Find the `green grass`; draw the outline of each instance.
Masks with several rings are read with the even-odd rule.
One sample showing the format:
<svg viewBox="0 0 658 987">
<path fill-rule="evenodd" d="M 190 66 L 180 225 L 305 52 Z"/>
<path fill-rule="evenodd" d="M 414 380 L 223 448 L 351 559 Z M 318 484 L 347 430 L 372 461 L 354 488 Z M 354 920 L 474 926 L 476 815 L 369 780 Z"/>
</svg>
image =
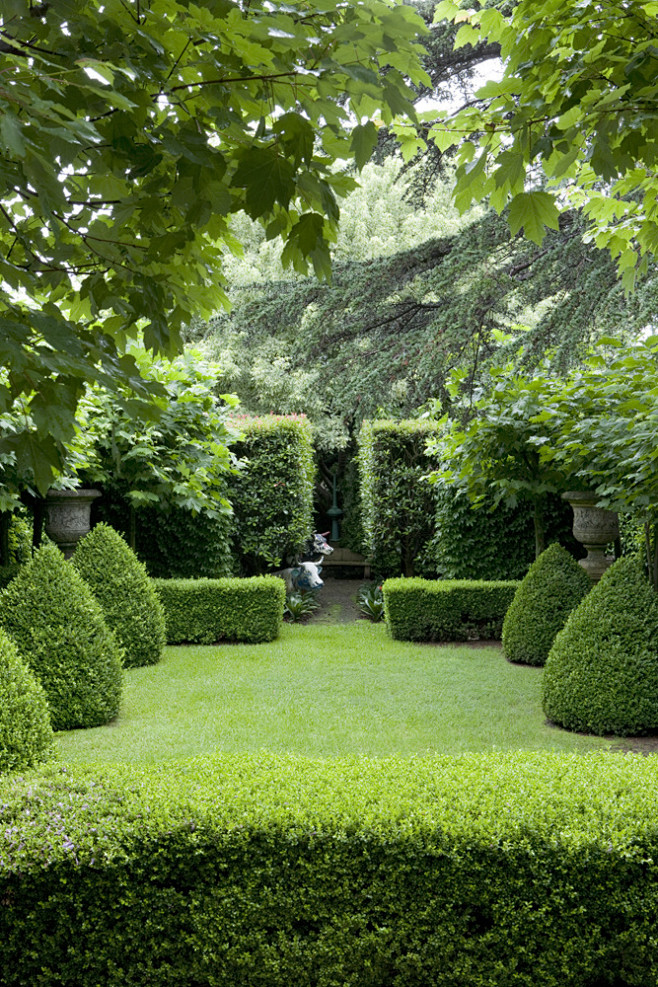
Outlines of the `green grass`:
<svg viewBox="0 0 658 987">
<path fill-rule="evenodd" d="M 391 641 L 384 626 L 364 622 L 342 625 L 284 626 L 280 639 L 270 644 L 170 647 L 159 665 L 127 671 L 121 715 L 109 726 L 57 734 L 60 755 L 68 761 L 124 761 L 153 762 L 208 753 L 216 748 L 228 752 L 268 750 L 326 757 L 360 753 L 377 755 L 518 749 L 583 751 L 608 746 L 604 740 L 567 733 L 547 725 L 540 704 L 541 669 L 509 665 L 497 646 L 422 645 Z"/>
</svg>

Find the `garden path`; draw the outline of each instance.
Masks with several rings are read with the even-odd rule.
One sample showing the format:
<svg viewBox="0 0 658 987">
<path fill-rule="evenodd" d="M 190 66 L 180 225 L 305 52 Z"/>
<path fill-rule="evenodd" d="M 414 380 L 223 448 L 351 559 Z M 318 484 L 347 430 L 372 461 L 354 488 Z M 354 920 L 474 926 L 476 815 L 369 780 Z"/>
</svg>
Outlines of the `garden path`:
<svg viewBox="0 0 658 987">
<path fill-rule="evenodd" d="M 349 623 L 358 619 L 362 619 L 356 602 L 358 591 L 365 581 L 361 579 L 344 579 L 331 576 L 324 580 L 324 586 L 318 593 L 319 609 L 309 617 L 308 623 L 334 624 Z"/>
</svg>

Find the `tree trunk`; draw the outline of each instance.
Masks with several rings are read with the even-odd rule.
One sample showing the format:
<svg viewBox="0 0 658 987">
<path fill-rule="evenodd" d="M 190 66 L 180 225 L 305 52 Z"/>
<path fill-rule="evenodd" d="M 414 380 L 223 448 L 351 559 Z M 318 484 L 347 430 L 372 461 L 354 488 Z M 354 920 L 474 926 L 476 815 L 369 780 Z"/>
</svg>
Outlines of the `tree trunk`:
<svg viewBox="0 0 658 987">
<path fill-rule="evenodd" d="M 134 551 L 136 551 L 136 513 L 134 505 L 130 504 L 129 523 L 129 540 L 128 538 L 129 547 Z"/>
<path fill-rule="evenodd" d="M 546 549 L 545 536 L 544 509 L 543 497 L 538 497 L 534 502 L 534 523 L 535 545 L 535 556 L 536 558 Z"/>
<path fill-rule="evenodd" d="M 11 511 L 0 512 L 0 564 L 4 566 L 9 565 L 10 561 L 9 552 L 9 530 L 11 518 Z"/>
<path fill-rule="evenodd" d="M 34 498 L 31 505 L 31 509 L 33 514 L 33 533 L 32 546 L 34 552 L 40 547 L 45 520 L 45 514 L 46 506 L 44 498 Z"/>
</svg>

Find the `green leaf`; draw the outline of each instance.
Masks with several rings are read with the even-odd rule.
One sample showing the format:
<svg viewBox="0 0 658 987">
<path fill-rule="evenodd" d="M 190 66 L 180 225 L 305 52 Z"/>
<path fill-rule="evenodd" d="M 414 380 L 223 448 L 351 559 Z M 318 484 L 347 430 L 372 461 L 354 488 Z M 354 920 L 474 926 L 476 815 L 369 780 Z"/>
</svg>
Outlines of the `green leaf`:
<svg viewBox="0 0 658 987">
<path fill-rule="evenodd" d="M 509 223 L 512 234 L 516 234 L 523 228 L 525 237 L 540 245 L 545 235 L 545 228 L 559 229 L 559 213 L 553 197 L 548 192 L 536 191 L 537 192 L 521 193 L 513 197 L 509 209 Z"/>
<path fill-rule="evenodd" d="M 352 130 L 351 147 L 354 155 L 357 168 L 361 170 L 371 156 L 373 151 L 377 144 L 378 134 L 377 128 L 372 121 L 368 121 L 365 125 L 358 125 Z"/>
<path fill-rule="evenodd" d="M 21 125 L 17 117 L 12 112 L 4 112 L 0 118 L 0 135 L 3 143 L 7 146 L 11 153 L 20 158 L 25 158 L 26 146 Z"/>
<path fill-rule="evenodd" d="M 253 219 L 271 213 L 276 202 L 287 208 L 295 190 L 293 178 L 294 170 L 291 163 L 270 148 L 249 148 L 240 154 L 239 161 L 233 180 L 233 186 L 246 188 L 245 210 Z"/>
</svg>

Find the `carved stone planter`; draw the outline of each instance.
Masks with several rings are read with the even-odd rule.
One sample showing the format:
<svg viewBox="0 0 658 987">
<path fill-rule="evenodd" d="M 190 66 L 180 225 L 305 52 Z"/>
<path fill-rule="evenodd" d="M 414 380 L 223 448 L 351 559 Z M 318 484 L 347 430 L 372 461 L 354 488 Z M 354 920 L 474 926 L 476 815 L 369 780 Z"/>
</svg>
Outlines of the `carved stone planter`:
<svg viewBox="0 0 658 987">
<path fill-rule="evenodd" d="M 46 509 L 45 532 L 57 545 L 67 558 L 71 557 L 78 541 L 90 531 L 90 514 L 92 501 L 101 496 L 100 491 L 93 489 L 79 489 L 77 490 L 50 490 L 46 495 Z"/>
<path fill-rule="evenodd" d="M 619 537 L 618 518 L 616 513 L 596 506 L 596 496 L 589 492 L 568 491 L 562 495 L 572 508 L 574 513 L 573 535 L 588 551 L 587 557 L 578 561 L 593 582 L 598 582 L 603 574 L 613 561 L 610 557 L 605 555 L 605 549 L 608 544 L 615 541 Z"/>
</svg>

